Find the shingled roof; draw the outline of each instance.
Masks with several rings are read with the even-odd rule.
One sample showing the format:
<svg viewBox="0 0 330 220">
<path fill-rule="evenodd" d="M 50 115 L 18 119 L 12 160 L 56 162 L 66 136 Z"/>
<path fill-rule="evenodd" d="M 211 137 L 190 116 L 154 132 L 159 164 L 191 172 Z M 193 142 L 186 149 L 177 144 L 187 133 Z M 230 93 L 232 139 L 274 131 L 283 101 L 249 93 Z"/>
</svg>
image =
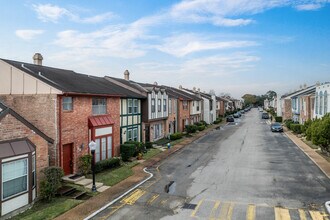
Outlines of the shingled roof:
<svg viewBox="0 0 330 220">
<path fill-rule="evenodd" d="M 139 94 L 119 86 L 107 80 L 103 77 L 99 77 L 78 73 L 71 70 L 68 70 L 33 64 L 16 61 L 1 59 L 1 60 L 30 75 L 59 90 L 67 94 L 85 94 L 92 95 L 113 96 L 124 97 L 145 98 Z"/>
</svg>

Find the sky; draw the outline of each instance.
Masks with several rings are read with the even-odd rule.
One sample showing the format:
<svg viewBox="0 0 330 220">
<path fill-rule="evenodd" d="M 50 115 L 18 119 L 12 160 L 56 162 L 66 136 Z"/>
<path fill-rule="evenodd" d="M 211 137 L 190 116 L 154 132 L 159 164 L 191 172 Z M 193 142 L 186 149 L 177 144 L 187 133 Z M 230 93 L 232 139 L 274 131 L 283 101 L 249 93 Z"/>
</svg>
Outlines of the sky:
<svg viewBox="0 0 330 220">
<path fill-rule="evenodd" d="M 161 84 L 175 87 L 198 88 L 206 92 L 213 90 L 218 94 L 229 94 L 237 99 L 247 93 L 261 95 L 272 89 L 280 94 L 294 91 L 304 84 L 309 85 L 330 81 L 330 0 L 166 0 L 81 0 L 77 1 L 11 0 L 2 2 L 0 9 L 0 58 L 15 60 L 32 63 L 32 57 L 37 51 L 43 55 L 43 65 L 72 70 L 81 73 L 99 76 L 107 75 L 122 78 L 126 68 L 130 73 L 130 79 L 135 81 Z"/>
</svg>

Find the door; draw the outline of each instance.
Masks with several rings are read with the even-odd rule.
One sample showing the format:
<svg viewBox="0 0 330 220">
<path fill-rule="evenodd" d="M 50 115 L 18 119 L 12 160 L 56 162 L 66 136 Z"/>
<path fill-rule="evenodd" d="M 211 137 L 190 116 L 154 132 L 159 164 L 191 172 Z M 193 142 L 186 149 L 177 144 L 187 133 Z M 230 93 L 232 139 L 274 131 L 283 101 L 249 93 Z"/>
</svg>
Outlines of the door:
<svg viewBox="0 0 330 220">
<path fill-rule="evenodd" d="M 67 145 L 63 145 L 63 166 L 64 174 L 67 175 L 72 174 L 73 172 L 73 153 L 72 155 L 73 144 L 65 144 Z"/>
<path fill-rule="evenodd" d="M 145 142 L 150 142 L 150 130 L 149 127 L 150 129 L 149 125 L 146 125 L 145 130 Z"/>
</svg>

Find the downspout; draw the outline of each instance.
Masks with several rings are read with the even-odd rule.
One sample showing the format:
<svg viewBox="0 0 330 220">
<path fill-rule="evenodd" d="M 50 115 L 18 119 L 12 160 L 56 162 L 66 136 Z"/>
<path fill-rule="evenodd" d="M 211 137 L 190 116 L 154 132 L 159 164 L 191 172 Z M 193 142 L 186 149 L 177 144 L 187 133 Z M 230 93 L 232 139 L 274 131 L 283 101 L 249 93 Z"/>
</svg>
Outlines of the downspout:
<svg viewBox="0 0 330 220">
<path fill-rule="evenodd" d="M 57 128 L 58 130 L 57 117 L 57 94 L 54 100 L 54 109 L 55 107 L 54 111 L 55 109 L 54 113 L 55 123 L 54 122 L 55 128 L 55 165 L 56 167 L 58 163 L 57 160 L 58 162 L 57 156 L 57 152 L 58 136 L 58 132 Z"/>
<path fill-rule="evenodd" d="M 61 117 L 62 110 L 61 106 L 62 100 L 62 96 L 59 96 L 59 109 L 58 107 L 59 111 L 59 129 L 58 127 L 59 131 L 59 161 L 58 159 L 59 163 L 59 167 L 63 167 L 60 165 L 62 165 L 61 163 L 62 159 L 62 155 L 61 151 L 62 147 L 62 137 L 61 132 L 62 134 L 61 129 L 62 126 L 61 121 L 62 120 Z"/>
</svg>

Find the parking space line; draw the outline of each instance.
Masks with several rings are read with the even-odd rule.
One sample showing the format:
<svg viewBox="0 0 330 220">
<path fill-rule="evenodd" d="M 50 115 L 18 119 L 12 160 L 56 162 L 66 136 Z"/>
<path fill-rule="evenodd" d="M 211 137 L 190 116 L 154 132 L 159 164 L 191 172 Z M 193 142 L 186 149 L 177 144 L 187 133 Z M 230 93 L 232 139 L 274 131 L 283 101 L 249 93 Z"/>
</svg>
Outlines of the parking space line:
<svg viewBox="0 0 330 220">
<path fill-rule="evenodd" d="M 246 220 L 254 220 L 256 215 L 256 206 L 251 204 L 249 205 L 248 206 L 246 214 Z"/>
<path fill-rule="evenodd" d="M 289 210 L 287 209 L 276 207 L 274 208 L 275 212 L 275 220 L 291 220 L 290 213 L 289 215 Z"/>
<path fill-rule="evenodd" d="M 217 213 L 215 213 L 218 208 L 220 204 L 220 201 L 216 201 L 211 211 L 209 218 L 210 220 L 214 220 L 215 218 L 215 214 Z"/>
<path fill-rule="evenodd" d="M 132 205 L 142 196 L 147 192 L 139 189 L 137 189 L 127 197 L 122 200 L 121 203 L 126 203 L 124 204 Z"/>
<path fill-rule="evenodd" d="M 147 202 L 148 205 L 151 205 L 159 196 L 159 194 L 156 194 L 152 196 Z"/>
<path fill-rule="evenodd" d="M 300 209 L 298 209 L 300 220 L 307 220 L 306 214 L 304 210 Z"/>
<path fill-rule="evenodd" d="M 203 203 L 204 199 L 203 199 L 199 201 L 196 207 L 193 212 L 192 211 L 191 217 L 196 217 L 196 214 L 202 203 Z"/>
<path fill-rule="evenodd" d="M 309 211 L 310 214 L 313 220 L 324 220 L 323 216 L 320 212 L 316 211 Z"/>
</svg>

